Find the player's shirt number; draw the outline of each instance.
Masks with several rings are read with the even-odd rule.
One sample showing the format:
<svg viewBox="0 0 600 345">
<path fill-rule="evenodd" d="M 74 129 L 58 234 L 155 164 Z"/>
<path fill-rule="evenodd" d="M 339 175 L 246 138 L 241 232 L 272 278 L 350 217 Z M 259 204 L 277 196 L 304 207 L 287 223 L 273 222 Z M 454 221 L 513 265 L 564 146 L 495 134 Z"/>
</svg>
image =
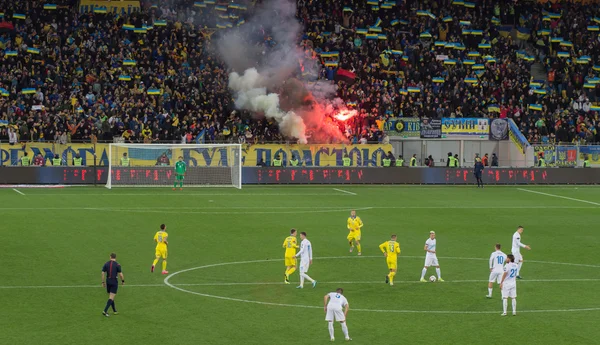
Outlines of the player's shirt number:
<svg viewBox="0 0 600 345">
<path fill-rule="evenodd" d="M 501 264 L 499 265 L 503 264 L 504 260 L 505 259 L 501 256 L 498 256 L 497 258 L 498 264 Z"/>
<path fill-rule="evenodd" d="M 392 244 L 390 244 L 389 247 L 389 252 L 391 253 L 395 251 L 394 248 L 395 250 L 395 246 Z"/>
<path fill-rule="evenodd" d="M 510 277 L 512 278 L 515 277 L 517 270 L 515 269 L 511 269 L 510 273 Z"/>
<path fill-rule="evenodd" d="M 293 242 L 289 241 L 287 243 L 287 248 L 292 248 L 292 243 Z"/>
<path fill-rule="evenodd" d="M 163 242 L 163 238 L 162 235 L 159 235 L 158 238 L 158 242 L 162 243 Z"/>
</svg>

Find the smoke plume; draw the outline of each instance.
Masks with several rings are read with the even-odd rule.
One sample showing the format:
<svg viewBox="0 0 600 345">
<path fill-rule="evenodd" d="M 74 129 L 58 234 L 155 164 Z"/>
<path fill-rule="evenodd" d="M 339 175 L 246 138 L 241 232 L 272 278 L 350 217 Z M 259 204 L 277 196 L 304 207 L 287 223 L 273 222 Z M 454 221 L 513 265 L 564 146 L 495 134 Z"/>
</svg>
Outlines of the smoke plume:
<svg viewBox="0 0 600 345">
<path fill-rule="evenodd" d="M 285 0 L 271 0 L 258 9 L 252 18 L 246 19 L 246 24 L 236 30 L 231 30 L 217 40 L 217 48 L 220 56 L 234 72 L 229 75 L 229 87 L 234 93 L 236 108 L 247 110 L 277 121 L 284 136 L 297 138 L 299 143 L 305 143 L 309 140 L 322 142 L 347 141 L 339 129 L 326 115 L 344 104 L 340 99 L 333 100 L 337 88 L 333 83 L 320 81 L 309 85 L 293 77 L 299 71 L 304 52 L 297 46 L 301 38 L 302 27 L 295 17 L 296 11 L 295 1 Z M 305 71 L 317 75 L 317 71 L 309 71 L 310 66 L 305 66 Z"/>
</svg>

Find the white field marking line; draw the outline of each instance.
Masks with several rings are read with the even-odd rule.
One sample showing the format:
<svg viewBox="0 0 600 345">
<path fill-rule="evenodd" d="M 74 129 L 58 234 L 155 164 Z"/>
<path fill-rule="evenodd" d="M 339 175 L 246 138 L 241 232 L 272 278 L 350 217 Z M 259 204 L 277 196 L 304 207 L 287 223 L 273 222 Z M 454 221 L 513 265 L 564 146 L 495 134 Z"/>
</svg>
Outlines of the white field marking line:
<svg viewBox="0 0 600 345">
<path fill-rule="evenodd" d="M 299 196 L 340 196 L 340 193 L 242 193 L 244 192 L 236 193 L 180 193 L 176 192 L 170 193 L 159 193 L 161 194 L 153 193 L 62 193 L 59 192 L 55 193 L 35 193 L 29 195 L 40 196 L 55 196 L 59 197 L 66 196 L 111 196 L 115 197 L 128 196 L 155 196 L 162 197 L 172 196 L 181 197 L 193 197 L 216 196 L 247 196 L 251 197 L 270 196 L 288 196 L 292 197 Z"/>
<path fill-rule="evenodd" d="M 333 190 L 337 191 L 351 195 L 357 195 L 357 193 L 352 192 L 336 188 L 333 188 Z"/>
<path fill-rule="evenodd" d="M 15 188 L 12 189 L 12 190 L 21 195 L 25 196 L 25 194 L 17 189 Z"/>
<path fill-rule="evenodd" d="M 321 309 L 321 306 L 299 305 L 279 303 L 256 301 L 206 294 L 185 289 L 169 282 L 172 277 L 176 275 L 194 270 L 215 267 L 238 264 L 257 263 L 271 261 L 284 261 L 282 260 L 254 260 L 250 261 L 233 262 L 225 263 L 220 263 L 202 266 L 186 269 L 172 273 L 164 279 L 164 283 L 171 288 L 184 292 L 199 296 L 229 301 L 255 304 L 273 306 L 302 308 L 309 309 Z M 387 309 L 383 310 L 373 309 L 353 309 L 354 311 L 365 312 L 390 313 L 415 313 L 438 314 L 497 314 L 499 311 L 440 311 L 430 310 L 426 311 L 412 310 L 391 310 Z M 596 308 L 559 309 L 547 310 L 521 310 L 520 313 L 537 313 L 562 312 L 599 311 L 600 307 Z M 316 259 L 357 258 L 361 257 L 324 257 Z M 487 260 L 482 258 L 453 258 L 456 259 L 464 259 Z M 363 258 L 381 258 L 381 256 L 363 256 Z M 408 256 L 411 258 L 417 258 L 413 256 Z"/>
<path fill-rule="evenodd" d="M 538 194 L 546 196 L 564 199 L 574 201 L 600 206 L 600 203 L 585 200 L 579 199 L 563 196 L 547 193 L 531 190 L 522 188 L 518 188 L 518 190 L 526 192 Z"/>
<path fill-rule="evenodd" d="M 0 289 L 28 289 L 73 288 L 100 288 L 100 285 L 54 285 L 38 286 L 32 285 L 30 286 L 0 286 Z M 171 274 L 167 278 L 184 272 L 200 269 L 230 265 L 270 262 L 279 262 L 284 261 L 281 259 L 275 259 L 271 260 L 259 260 L 236 262 L 219 263 L 188 269 Z M 261 283 L 253 282 L 247 283 L 191 283 L 171 284 L 175 286 L 217 286 L 240 285 L 282 285 L 285 283 L 275 282 L 265 282 Z M 573 279 L 549 279 L 523 280 L 519 282 L 568 282 L 591 281 L 600 281 L 600 279 L 581 279 L 575 278 Z M 589 265 L 572 263 L 552 262 L 528 260 L 526 261 L 532 263 L 578 266 L 596 268 L 600 268 L 600 265 Z M 329 257 L 315 258 L 315 260 L 334 259 L 383 258 L 382 256 L 344 256 L 342 257 Z M 318 282 L 324 284 L 366 284 L 381 283 L 382 281 L 361 281 L 348 282 L 339 281 L 335 282 Z M 489 261 L 485 258 L 453 257 L 439 257 L 440 259 L 459 260 Z M 164 287 L 170 285 L 160 284 L 127 284 L 123 287 Z M 476 283 L 489 282 L 486 280 L 455 280 L 457 281 L 447 280 L 448 283 Z M 424 259 L 424 256 L 401 256 L 400 259 Z M 396 281 L 399 283 L 404 283 L 408 284 L 415 283 L 422 283 L 419 281 Z"/>
</svg>

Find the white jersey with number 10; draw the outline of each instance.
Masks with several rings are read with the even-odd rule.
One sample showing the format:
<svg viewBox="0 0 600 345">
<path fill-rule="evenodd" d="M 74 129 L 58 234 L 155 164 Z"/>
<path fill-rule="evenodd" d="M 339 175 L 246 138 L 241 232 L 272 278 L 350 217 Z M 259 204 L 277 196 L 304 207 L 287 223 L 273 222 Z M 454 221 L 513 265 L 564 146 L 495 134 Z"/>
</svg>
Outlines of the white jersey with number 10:
<svg viewBox="0 0 600 345">
<path fill-rule="evenodd" d="M 491 254 L 489 264 L 490 269 L 495 273 L 501 273 L 503 272 L 503 268 L 507 255 L 501 251 L 497 250 Z"/>
</svg>

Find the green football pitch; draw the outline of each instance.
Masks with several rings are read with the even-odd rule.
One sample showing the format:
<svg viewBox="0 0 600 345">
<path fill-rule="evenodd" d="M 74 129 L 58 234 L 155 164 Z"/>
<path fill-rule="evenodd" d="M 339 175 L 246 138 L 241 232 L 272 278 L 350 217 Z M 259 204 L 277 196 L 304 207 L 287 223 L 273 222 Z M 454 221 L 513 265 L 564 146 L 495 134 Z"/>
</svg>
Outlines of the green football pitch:
<svg viewBox="0 0 600 345">
<path fill-rule="evenodd" d="M 236 189 L 165 189 L 75 187 L 58 189 L 0 189 L 3 248 L 0 287 L 2 311 L 0 344 L 299 344 L 325 344 L 330 342 L 322 304 L 324 295 L 342 286 L 350 306 L 347 324 L 354 344 L 600 344 L 600 300 L 600 264 L 599 260 L 600 188 L 581 186 L 518 186 L 480 188 L 455 186 L 339 186 L 267 187 Z M 499 288 L 495 285 L 493 299 L 487 299 L 488 259 L 498 241 L 509 254 L 511 239 L 518 225 L 525 226 L 522 241 L 532 247 L 531 251 L 522 250 L 525 260 L 518 285 L 518 317 L 501 317 L 502 305 Z M 291 227 L 306 232 L 314 247 L 314 261 L 308 274 L 320 282 L 315 288 L 296 289 L 299 274 L 293 273 L 291 286 L 283 284 L 284 265 L 282 244 Z M 111 252 L 117 253 L 127 284 L 119 288 L 116 303 L 120 315 L 101 316 L 108 295 L 101 286 L 101 268 Z M 424 260 L 423 246 L 430 230 L 437 231 L 437 250 L 444 282 L 418 283 Z M 169 226 L 169 276 L 149 272 L 154 255 L 153 237 L 162 222 Z M 394 287 L 384 284 L 387 267 L 378 246 L 394 232 L 402 248 Z M 348 252 L 346 219 L 353 208 L 365 223 L 362 233 L 363 257 Z M 339 325 L 335 324 L 336 342 L 345 342 Z M 428 276 L 436 274 L 431 267 Z"/>
</svg>

